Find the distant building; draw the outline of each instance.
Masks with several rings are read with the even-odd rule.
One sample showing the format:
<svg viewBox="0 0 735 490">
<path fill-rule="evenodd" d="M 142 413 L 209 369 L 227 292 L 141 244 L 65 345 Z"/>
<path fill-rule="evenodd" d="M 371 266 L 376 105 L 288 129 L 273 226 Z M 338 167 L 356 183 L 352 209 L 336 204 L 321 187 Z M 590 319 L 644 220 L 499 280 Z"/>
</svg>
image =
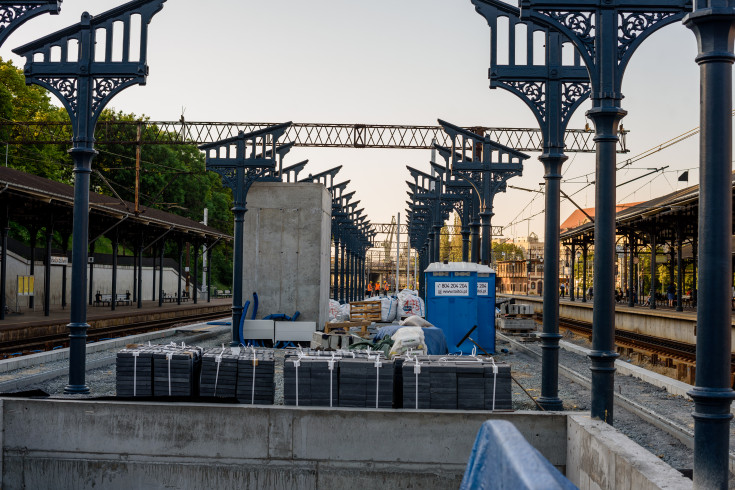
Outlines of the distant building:
<svg viewBox="0 0 735 490">
<path fill-rule="evenodd" d="M 543 294 L 543 258 L 535 258 L 527 260 L 518 260 L 498 261 L 496 271 L 496 291 L 499 293 L 512 294 L 526 294 L 539 295 Z"/>
</svg>

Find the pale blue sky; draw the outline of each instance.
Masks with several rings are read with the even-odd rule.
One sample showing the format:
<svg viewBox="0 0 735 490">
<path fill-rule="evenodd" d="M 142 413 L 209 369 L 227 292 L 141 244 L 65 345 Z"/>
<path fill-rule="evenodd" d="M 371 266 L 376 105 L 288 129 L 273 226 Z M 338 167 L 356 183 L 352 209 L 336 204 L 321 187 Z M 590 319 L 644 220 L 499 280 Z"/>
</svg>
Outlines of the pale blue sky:
<svg viewBox="0 0 735 490">
<path fill-rule="evenodd" d="M 128 89 L 111 102 L 114 109 L 148 115 L 152 120 L 178 120 L 183 106 L 188 121 L 328 122 L 333 123 L 435 124 L 438 117 L 456 124 L 502 127 L 535 127 L 536 121 L 521 101 L 505 91 L 488 89 L 489 29 L 469 0 L 308 0 L 208 0 L 169 0 L 151 23 L 149 50 L 150 75 L 147 86 Z M 697 126 L 699 92 L 695 37 L 679 23 L 663 29 L 642 45 L 630 63 L 623 86 L 623 106 L 630 114 L 623 120 L 632 156 Z M 388 222 L 397 211 L 405 215 L 407 164 L 428 171 L 430 151 L 296 148 L 285 162 L 295 163 L 308 157 L 312 174 L 342 163 L 341 179 L 350 179 L 372 222 Z M 85 9 L 95 15 L 124 2 L 117 0 L 64 0 L 60 16 L 42 16 L 27 23 L 8 39 L 0 55 L 23 65 L 10 49 L 77 22 Z M 496 197 L 494 225 L 504 225 L 537 213 L 543 209 L 542 195 L 526 208 L 534 194 L 511 190 Z M 678 170 L 698 167 L 698 138 L 693 138 L 635 164 L 636 168 L 665 166 Z M 676 172 L 655 178 L 646 178 L 618 189 L 618 199 L 645 200 L 677 189 Z M 571 155 L 564 174 L 568 179 L 594 171 L 594 155 Z M 534 188 L 544 179 L 541 165 L 532 153 L 523 176 L 510 184 Z M 594 186 L 574 196 L 580 205 L 594 206 Z M 524 236 L 529 228 L 525 221 L 505 231 L 505 236 Z M 570 128 L 584 128 L 586 103 L 576 113 Z M 543 236 L 543 214 L 531 220 L 530 229 Z M 646 171 L 619 172 L 618 182 L 624 182 Z M 569 202 L 562 202 L 562 220 L 575 209 Z M 568 182 L 561 187 L 570 195 L 582 186 Z M 692 171 L 689 184 L 697 183 L 698 172 Z"/>
</svg>

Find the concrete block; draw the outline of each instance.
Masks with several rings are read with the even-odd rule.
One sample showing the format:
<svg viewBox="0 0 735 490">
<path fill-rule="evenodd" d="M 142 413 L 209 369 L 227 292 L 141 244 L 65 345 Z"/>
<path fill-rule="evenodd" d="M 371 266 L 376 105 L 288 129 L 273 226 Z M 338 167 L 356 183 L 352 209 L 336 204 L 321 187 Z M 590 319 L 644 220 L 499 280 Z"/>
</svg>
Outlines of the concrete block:
<svg viewBox="0 0 735 490">
<path fill-rule="evenodd" d="M 301 318 L 321 324 L 327 321 L 330 265 L 331 217 L 331 197 L 323 185 L 310 183 L 256 183 L 249 192 L 244 237 L 244 260 L 245 274 L 243 280 L 244 291 L 258 291 L 260 301 L 259 312 L 264 316 L 277 313 L 293 314 L 297 310 L 301 312 Z"/>
<path fill-rule="evenodd" d="M 310 348 L 316 350 L 336 350 L 340 348 L 340 342 L 341 336 L 334 334 L 326 334 L 322 332 L 318 331 L 314 331 L 312 335 L 312 339 L 310 344 Z"/>
<path fill-rule="evenodd" d="M 292 341 L 307 342 L 311 341 L 313 335 L 316 330 L 316 322 L 305 322 L 275 321 L 275 341 Z"/>
<path fill-rule="evenodd" d="M 527 330 L 529 331 L 536 330 L 536 323 L 533 319 L 529 318 L 510 318 L 498 317 L 496 323 L 497 327 L 502 329 L 509 330 Z"/>
<path fill-rule="evenodd" d="M 275 322 L 272 320 L 244 320 L 243 325 L 243 339 L 262 340 L 268 340 L 273 341 L 274 339 Z"/>
</svg>

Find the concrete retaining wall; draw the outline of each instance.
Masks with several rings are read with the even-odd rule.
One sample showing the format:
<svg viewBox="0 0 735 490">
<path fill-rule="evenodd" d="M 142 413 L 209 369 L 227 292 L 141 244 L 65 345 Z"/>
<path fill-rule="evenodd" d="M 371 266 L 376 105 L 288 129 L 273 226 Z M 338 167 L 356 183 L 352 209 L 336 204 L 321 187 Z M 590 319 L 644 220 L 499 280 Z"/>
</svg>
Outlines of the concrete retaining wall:
<svg viewBox="0 0 735 490">
<path fill-rule="evenodd" d="M 41 488 L 69 489 L 84 488 L 126 489 L 133 488 L 273 488 L 277 489 L 360 488 L 458 488 L 476 437 L 484 420 L 509 420 L 538 451 L 581 489 L 615 489 L 692 488 L 690 481 L 608 425 L 590 419 L 586 414 L 523 412 L 507 413 L 277 407 L 252 407 L 241 405 L 140 403 L 97 401 L 5 399 L 0 399 L 0 472 L 2 489 Z"/>
<path fill-rule="evenodd" d="M 253 407 L 205 404 L 174 404 L 2 399 L 2 488 L 92 488 L 286 488 L 405 488 L 458 488 L 480 425 L 489 418 L 511 420 L 530 443 L 563 472 L 566 462 L 566 414 L 511 413 L 459 412 L 357 409 L 353 410 L 282 407 Z"/>
<path fill-rule="evenodd" d="M 585 416 L 576 415 L 568 417 L 567 472 L 566 476 L 582 490 L 651 490 L 663 488 L 674 490 L 692 489 L 692 481 L 686 478 L 655 456 L 629 439 L 609 425 Z"/>
</svg>

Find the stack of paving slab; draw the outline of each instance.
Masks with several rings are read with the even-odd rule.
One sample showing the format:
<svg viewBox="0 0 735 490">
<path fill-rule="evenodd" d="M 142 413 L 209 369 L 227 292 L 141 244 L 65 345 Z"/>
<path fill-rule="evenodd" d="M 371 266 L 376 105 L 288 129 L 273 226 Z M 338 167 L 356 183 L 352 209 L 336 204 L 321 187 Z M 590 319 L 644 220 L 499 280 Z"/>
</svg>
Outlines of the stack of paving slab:
<svg viewBox="0 0 735 490">
<path fill-rule="evenodd" d="M 512 406 L 511 379 L 510 364 L 498 363 L 487 357 L 459 357 L 419 356 L 397 362 L 400 366 L 403 390 L 401 404 L 403 408 L 424 409 L 497 410 L 510 410 Z"/>
<path fill-rule="evenodd" d="M 130 346 L 118 352 L 116 362 L 116 392 L 118 397 L 151 397 L 153 392 L 152 358 L 154 350 L 159 346 Z"/>
<path fill-rule="evenodd" d="M 362 408 L 368 407 L 375 408 L 393 408 L 393 397 L 394 363 L 377 355 L 372 357 L 363 356 L 352 358 L 344 358 L 339 361 L 339 406 Z"/>
<path fill-rule="evenodd" d="M 326 353 L 318 350 L 302 350 L 298 353 L 287 355 L 284 361 L 284 405 L 348 407 L 368 407 L 393 408 L 393 391 L 394 367 L 393 362 L 385 359 L 379 353 L 362 351 L 339 351 Z"/>
<path fill-rule="evenodd" d="M 205 352 L 202 357 L 202 364 L 200 382 L 200 395 L 204 397 L 212 397 L 235 398 L 237 385 L 239 352 L 235 352 L 230 348 L 223 348 L 219 349 L 211 349 Z"/>
<path fill-rule="evenodd" d="M 500 314 L 496 319 L 496 327 L 506 332 L 521 333 L 528 332 L 536 330 L 536 323 L 533 317 L 533 307 L 528 304 L 515 304 L 505 303 L 500 306 Z"/>
<path fill-rule="evenodd" d="M 274 352 L 270 350 L 244 349 L 240 354 L 238 361 L 237 390 L 236 394 L 238 402 L 247 404 L 270 405 L 274 404 L 274 379 L 275 365 Z"/>
<path fill-rule="evenodd" d="M 304 353 L 300 355 L 289 355 L 284 360 L 284 404 L 300 406 L 339 406 L 339 373 L 338 366 L 339 358 L 330 356 L 309 355 Z"/>
<path fill-rule="evenodd" d="M 172 344 L 163 346 L 159 350 L 153 351 L 153 396 L 177 396 L 188 397 L 198 395 L 198 387 L 201 364 L 202 349 L 198 347 L 191 347 L 183 344 L 179 345 Z"/>
<path fill-rule="evenodd" d="M 272 405 L 274 401 L 274 373 L 275 363 L 273 351 L 250 348 L 245 349 L 224 347 L 207 350 L 203 356 L 200 389 L 200 396 L 207 397 L 236 398 L 239 403 L 250 404 Z"/>
<path fill-rule="evenodd" d="M 116 383 L 117 395 L 121 397 L 181 396 L 194 396 L 198 394 L 199 373 L 201 366 L 201 348 L 175 344 L 163 345 L 148 345 L 129 346 L 119 352 L 116 361 Z"/>
</svg>

